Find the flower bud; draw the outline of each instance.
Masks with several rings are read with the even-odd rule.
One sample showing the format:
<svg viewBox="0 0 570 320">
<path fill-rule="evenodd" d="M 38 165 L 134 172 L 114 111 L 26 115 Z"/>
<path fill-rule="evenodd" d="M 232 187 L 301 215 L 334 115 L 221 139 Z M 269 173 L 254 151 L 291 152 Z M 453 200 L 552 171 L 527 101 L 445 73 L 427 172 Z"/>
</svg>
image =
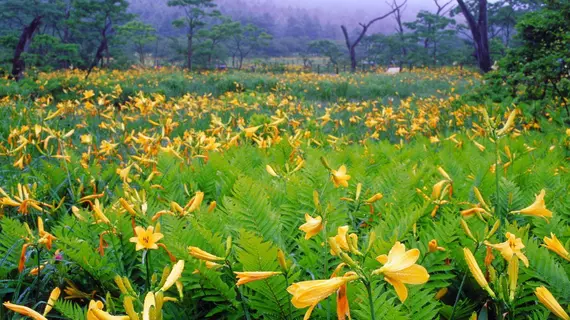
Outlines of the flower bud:
<svg viewBox="0 0 570 320">
<path fill-rule="evenodd" d="M 281 268 L 284 272 L 287 272 L 288 268 L 287 262 L 284 253 L 281 249 L 278 249 L 277 255 L 278 257 L 278 262 Z"/>
</svg>

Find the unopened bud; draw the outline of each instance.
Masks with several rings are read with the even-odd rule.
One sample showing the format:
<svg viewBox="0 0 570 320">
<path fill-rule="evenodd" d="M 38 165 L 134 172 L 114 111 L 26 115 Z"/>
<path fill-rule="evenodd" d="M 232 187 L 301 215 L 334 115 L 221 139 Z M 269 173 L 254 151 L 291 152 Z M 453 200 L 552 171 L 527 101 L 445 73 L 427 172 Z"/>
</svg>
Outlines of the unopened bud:
<svg viewBox="0 0 570 320">
<path fill-rule="evenodd" d="M 287 272 L 288 268 L 286 258 L 283 251 L 280 249 L 279 248 L 277 253 L 278 261 L 278 262 L 281 268 L 284 272 Z"/>
<path fill-rule="evenodd" d="M 470 229 L 465 220 L 461 219 L 460 218 L 460 222 L 461 226 L 468 237 L 474 241 L 477 242 L 476 238 L 473 235 Z"/>
</svg>

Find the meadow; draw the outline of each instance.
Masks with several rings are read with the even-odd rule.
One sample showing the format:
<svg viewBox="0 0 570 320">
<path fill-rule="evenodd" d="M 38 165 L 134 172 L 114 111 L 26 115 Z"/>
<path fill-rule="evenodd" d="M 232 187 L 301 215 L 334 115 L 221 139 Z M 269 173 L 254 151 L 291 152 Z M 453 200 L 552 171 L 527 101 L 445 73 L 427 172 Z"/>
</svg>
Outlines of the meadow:
<svg viewBox="0 0 570 320">
<path fill-rule="evenodd" d="M 477 91 L 483 81 L 478 73 L 456 68 L 420 69 L 391 76 L 376 72 L 337 75 L 305 73 L 293 69 L 283 73 L 207 72 L 200 74 L 165 68 L 160 70 L 96 71 L 86 79 L 84 71 L 70 70 L 35 74 L 18 82 L 0 78 L 0 296 L 6 308 L 0 308 L 0 319 L 229 319 L 527 319 L 570 318 L 567 313 L 570 297 L 569 230 L 570 132 L 548 108 L 542 117 L 512 101 L 497 103 L 478 98 Z"/>
</svg>

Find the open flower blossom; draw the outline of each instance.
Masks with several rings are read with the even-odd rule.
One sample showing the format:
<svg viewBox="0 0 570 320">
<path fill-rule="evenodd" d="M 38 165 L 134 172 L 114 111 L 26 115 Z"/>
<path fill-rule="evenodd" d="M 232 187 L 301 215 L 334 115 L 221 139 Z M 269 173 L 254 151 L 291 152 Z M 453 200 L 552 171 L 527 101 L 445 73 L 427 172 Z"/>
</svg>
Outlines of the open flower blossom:
<svg viewBox="0 0 570 320">
<path fill-rule="evenodd" d="M 331 174 L 331 178 L 333 182 L 335 187 L 337 188 L 340 186 L 344 187 L 348 187 L 348 182 L 351 178 L 351 176 L 346 174 L 347 170 L 345 165 L 343 165 L 337 170 L 331 170 L 332 176 Z"/>
<path fill-rule="evenodd" d="M 197 247 L 191 246 L 188 247 L 189 253 L 190 255 L 198 259 L 209 262 L 222 261 L 226 260 L 225 259 L 221 257 L 216 256 L 201 249 Z"/>
<path fill-rule="evenodd" d="M 348 282 L 358 279 L 358 276 L 354 273 L 348 272 L 342 277 L 336 277 L 326 280 L 312 280 L 295 283 L 287 288 L 288 292 L 293 295 L 292 303 L 295 307 L 300 309 L 310 307 L 305 314 L 304 319 L 305 320 L 309 319 L 313 310 L 318 304 L 318 303 L 337 291 L 342 286 Z"/>
<path fill-rule="evenodd" d="M 516 237 L 517 236 L 507 231 L 506 236 L 507 240 L 505 242 L 497 244 L 492 244 L 485 240 L 485 245 L 486 245 L 498 250 L 507 262 L 511 261 L 513 255 L 516 255 L 523 263 L 527 268 L 529 266 L 529 262 L 526 256 L 520 251 L 525 248 L 524 244 L 523 244 L 521 239 Z"/>
<path fill-rule="evenodd" d="M 472 252 L 467 248 L 463 248 L 464 256 L 468 267 L 471 273 L 476 281 L 482 288 L 488 292 L 490 296 L 494 298 L 496 296 L 490 287 L 481 270 Z"/>
<path fill-rule="evenodd" d="M 47 318 L 30 308 L 25 306 L 14 304 L 13 304 L 8 301 L 9 302 L 4 302 L 3 304 L 6 308 L 24 316 L 31 318 L 35 320 L 47 320 Z"/>
<path fill-rule="evenodd" d="M 426 269 L 422 265 L 415 264 L 419 257 L 420 253 L 418 249 L 405 250 L 405 245 L 397 241 L 387 255 L 381 255 L 376 258 L 377 261 L 383 264 L 383 266 L 372 273 L 375 274 L 382 274 L 385 280 L 393 286 L 401 302 L 403 302 L 407 299 L 408 291 L 405 284 L 421 284 L 426 283 L 429 279 L 429 275 Z"/>
<path fill-rule="evenodd" d="M 549 238 L 545 236 L 543 240 L 544 242 L 543 246 L 550 250 L 554 252 L 566 260 L 570 261 L 570 256 L 568 252 L 560 241 L 559 241 L 554 233 L 551 233 L 551 238 Z"/>
<path fill-rule="evenodd" d="M 50 233 L 46 232 L 44 228 L 43 220 L 39 216 L 37 220 L 38 222 L 38 230 L 40 238 L 38 242 L 45 245 L 48 250 L 51 250 L 53 241 L 58 239 Z"/>
<path fill-rule="evenodd" d="M 540 193 L 536 195 L 535 202 L 529 206 L 523 209 L 515 211 L 512 211 L 512 213 L 516 213 L 533 216 L 545 218 L 545 219 L 552 218 L 553 215 L 551 211 L 546 208 L 544 198 L 546 192 L 543 188 Z"/>
<path fill-rule="evenodd" d="M 135 229 L 136 236 L 130 238 L 130 242 L 136 243 L 136 251 L 144 249 L 158 249 L 157 242 L 163 238 L 163 234 L 158 232 L 154 232 L 154 226 L 150 226 L 145 230 L 142 226 L 137 226 Z"/>
<path fill-rule="evenodd" d="M 281 272 L 259 271 L 257 272 L 235 272 L 237 281 L 236 285 L 238 286 L 252 282 L 260 280 L 263 280 L 273 276 L 281 274 Z"/>
<path fill-rule="evenodd" d="M 305 239 L 307 240 L 316 235 L 323 229 L 322 221 L 322 217 L 318 216 L 314 218 L 310 216 L 310 215 L 306 213 L 305 216 L 306 223 L 305 223 L 299 227 L 299 230 L 301 230 L 306 233 L 305 235 Z"/>
<path fill-rule="evenodd" d="M 566 312 L 554 297 L 550 291 L 543 286 L 541 286 L 535 289 L 535 294 L 541 303 L 548 309 L 558 317 L 565 320 L 570 320 L 570 316 Z"/>
</svg>

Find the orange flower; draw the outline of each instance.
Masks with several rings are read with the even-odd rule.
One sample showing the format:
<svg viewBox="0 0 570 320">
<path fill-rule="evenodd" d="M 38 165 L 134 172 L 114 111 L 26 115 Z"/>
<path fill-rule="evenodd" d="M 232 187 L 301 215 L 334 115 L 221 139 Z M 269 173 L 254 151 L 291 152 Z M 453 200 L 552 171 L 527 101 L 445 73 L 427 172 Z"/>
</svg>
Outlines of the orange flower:
<svg viewBox="0 0 570 320">
<path fill-rule="evenodd" d="M 31 318 L 35 320 L 47 320 L 47 318 L 46 318 L 37 312 L 30 308 L 20 305 L 13 304 L 8 301 L 9 302 L 4 302 L 3 304 L 6 308 L 24 316 L 30 317 Z"/>
<path fill-rule="evenodd" d="M 236 279 L 238 280 L 236 284 L 238 286 L 251 282 L 266 279 L 273 276 L 281 274 L 281 272 L 268 272 L 260 271 L 258 272 L 234 272 L 236 275 Z"/>
</svg>

